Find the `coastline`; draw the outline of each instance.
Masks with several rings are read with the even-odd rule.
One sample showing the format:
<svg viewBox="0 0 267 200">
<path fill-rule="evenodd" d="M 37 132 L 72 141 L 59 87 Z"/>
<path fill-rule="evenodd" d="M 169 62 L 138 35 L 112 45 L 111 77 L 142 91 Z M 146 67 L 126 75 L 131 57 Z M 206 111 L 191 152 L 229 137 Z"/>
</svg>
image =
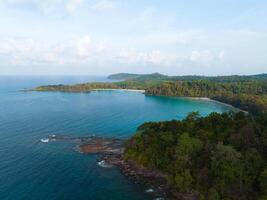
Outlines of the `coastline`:
<svg viewBox="0 0 267 200">
<path fill-rule="evenodd" d="M 30 89 L 26 90 L 24 89 L 19 91 L 28 92 L 33 92 L 31 91 L 41 92 L 56 92 L 75 93 L 88 93 L 94 91 L 121 91 L 132 92 L 136 92 L 144 94 L 150 96 L 155 96 L 168 97 L 184 99 L 196 100 L 200 100 L 214 102 L 225 106 L 230 107 L 234 110 L 240 112 L 244 112 L 245 114 L 249 114 L 249 112 L 245 110 L 243 110 L 230 104 L 219 101 L 208 97 L 195 97 L 177 96 L 171 96 L 161 95 L 157 95 L 146 93 L 146 90 L 136 89 L 122 89 L 116 88 L 118 89 L 108 88 L 96 88 L 98 89 L 93 89 L 85 91 L 75 91 L 57 90 L 42 90 Z"/>
<path fill-rule="evenodd" d="M 196 100 L 200 100 L 214 102 L 225 106 L 230 107 L 235 110 L 240 112 L 244 112 L 245 114 L 249 114 L 249 112 L 245 110 L 243 110 L 230 104 L 219 101 L 208 97 L 192 97 L 178 96 L 174 96 L 158 95 L 154 95 L 145 93 L 146 95 L 151 96 L 167 97 L 169 97 L 181 99 Z"/>
<path fill-rule="evenodd" d="M 98 88 L 100 89 L 92 89 L 92 91 L 121 91 L 136 92 L 145 93 L 145 90 L 133 89 L 108 89 L 102 88 L 104 89 Z"/>
<path fill-rule="evenodd" d="M 225 103 L 217 100 L 211 99 L 209 99 L 209 101 L 219 103 L 217 104 L 222 104 L 222 105 L 230 107 L 240 112 L 244 112 L 245 114 L 249 114 L 249 112 L 245 110 L 243 110 L 234 106 L 230 104 Z"/>
<path fill-rule="evenodd" d="M 179 97 L 177 98 L 182 98 L 196 100 L 201 100 L 213 102 L 226 106 L 233 108 L 235 110 L 246 113 L 247 115 L 249 112 L 245 110 L 243 110 L 234 106 L 233 105 L 222 102 L 208 97 Z"/>
<path fill-rule="evenodd" d="M 98 155 L 98 161 L 97 163 L 100 167 L 107 168 L 115 167 L 119 169 L 123 175 L 138 184 L 146 185 L 147 189 L 143 192 L 150 193 L 154 196 L 155 199 L 164 199 L 173 200 L 177 199 L 186 200 L 198 200 L 198 194 L 193 192 L 189 192 L 185 193 L 175 191 L 175 189 L 168 184 L 168 176 L 159 170 L 146 167 L 137 164 L 135 161 L 124 158 L 124 142 L 126 141 L 116 139 L 106 138 L 100 138 L 96 137 L 81 144 L 78 148 L 80 153 L 85 154 L 93 154 Z"/>
<path fill-rule="evenodd" d="M 100 88 L 92 89 L 84 91 L 78 91 L 60 90 L 36 90 L 36 88 L 34 89 L 24 89 L 19 91 L 28 92 L 36 91 L 39 92 L 57 92 L 76 93 L 88 93 L 94 91 L 121 91 L 132 92 L 136 92 L 144 94 L 150 96 L 155 96 L 168 97 L 184 99 L 196 100 L 200 100 L 213 102 L 229 107 L 238 112 L 244 112 L 245 114 L 249 114 L 249 112 L 245 110 L 241 109 L 230 104 L 219 101 L 208 97 L 194 97 L 178 96 L 174 96 L 158 95 L 146 93 L 146 90 L 137 89 L 133 89 L 111 88 Z"/>
<path fill-rule="evenodd" d="M 230 104 L 225 103 L 208 97 L 190 97 L 176 96 L 172 96 L 158 95 L 154 95 L 148 94 L 147 95 L 146 90 L 133 89 L 104 89 L 98 88 L 100 89 L 92 89 L 92 91 L 122 91 L 135 92 L 139 92 L 145 94 L 145 95 L 154 96 L 171 97 L 185 99 L 198 100 L 209 101 L 213 102 L 226 106 L 230 107 L 238 111 L 243 112 L 247 114 L 249 113 L 249 112 L 236 107 Z"/>
</svg>

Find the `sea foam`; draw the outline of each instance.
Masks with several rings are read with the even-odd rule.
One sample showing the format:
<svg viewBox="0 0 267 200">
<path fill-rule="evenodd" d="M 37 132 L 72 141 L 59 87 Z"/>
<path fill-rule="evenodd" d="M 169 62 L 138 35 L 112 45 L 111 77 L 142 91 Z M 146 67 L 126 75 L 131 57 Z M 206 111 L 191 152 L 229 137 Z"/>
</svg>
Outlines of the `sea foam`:
<svg viewBox="0 0 267 200">
<path fill-rule="evenodd" d="M 109 164 L 104 160 L 103 160 L 99 162 L 98 163 L 98 164 L 100 167 L 109 168 L 113 167 L 113 165 Z"/>
<path fill-rule="evenodd" d="M 44 143 L 48 143 L 49 141 L 49 139 L 47 138 L 42 138 L 40 141 Z"/>
</svg>

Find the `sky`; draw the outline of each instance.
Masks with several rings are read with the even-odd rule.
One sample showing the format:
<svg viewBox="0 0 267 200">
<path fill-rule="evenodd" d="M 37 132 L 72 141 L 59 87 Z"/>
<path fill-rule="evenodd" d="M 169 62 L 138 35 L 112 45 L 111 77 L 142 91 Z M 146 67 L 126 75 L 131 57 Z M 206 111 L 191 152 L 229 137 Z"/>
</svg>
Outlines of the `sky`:
<svg viewBox="0 0 267 200">
<path fill-rule="evenodd" d="M 121 72 L 142 73 L 150 73 L 157 72 L 172 75 L 218 75 L 267 73 L 267 0 L 261 0 L 114 0 L 0 0 L 0 75 L 104 75 Z"/>
</svg>

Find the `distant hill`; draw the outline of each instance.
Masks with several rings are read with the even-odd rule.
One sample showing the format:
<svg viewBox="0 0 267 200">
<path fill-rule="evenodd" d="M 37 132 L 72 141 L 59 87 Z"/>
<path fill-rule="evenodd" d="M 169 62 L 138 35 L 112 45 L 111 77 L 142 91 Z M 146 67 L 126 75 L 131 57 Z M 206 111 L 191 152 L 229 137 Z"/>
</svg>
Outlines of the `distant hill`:
<svg viewBox="0 0 267 200">
<path fill-rule="evenodd" d="M 115 73 L 117 74 L 112 74 L 108 76 L 108 79 L 119 80 L 126 80 L 138 78 L 139 76 L 143 76 L 139 74 L 123 73 Z"/>
<path fill-rule="evenodd" d="M 119 73 L 117 74 L 113 74 L 107 77 L 110 79 L 117 80 L 143 80 L 160 80 L 179 81 L 179 80 L 184 81 L 205 80 L 206 80 L 218 82 L 232 82 L 239 81 L 239 82 L 251 80 L 267 80 L 267 74 L 247 75 L 241 75 L 221 76 L 198 76 L 194 75 L 182 76 L 169 76 L 158 73 L 146 74 L 139 74 L 123 73 Z"/>
<path fill-rule="evenodd" d="M 144 74 L 140 74 L 124 73 L 116 73 L 118 74 L 113 74 L 107 77 L 110 79 L 117 80 L 134 80 L 132 79 L 137 80 L 135 79 L 141 80 L 139 79 L 144 80 L 149 80 L 154 79 L 152 80 L 159 79 L 166 79 L 170 78 L 166 75 L 160 74 L 161 73 Z"/>
</svg>

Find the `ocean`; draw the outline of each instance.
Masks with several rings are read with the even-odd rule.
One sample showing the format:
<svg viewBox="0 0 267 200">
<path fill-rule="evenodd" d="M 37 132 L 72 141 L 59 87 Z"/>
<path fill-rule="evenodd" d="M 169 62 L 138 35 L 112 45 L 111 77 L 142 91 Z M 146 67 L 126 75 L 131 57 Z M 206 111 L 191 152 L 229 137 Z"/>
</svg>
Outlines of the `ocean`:
<svg viewBox="0 0 267 200">
<path fill-rule="evenodd" d="M 209 101 L 178 98 L 147 96 L 138 92 L 116 91 L 97 91 L 86 93 L 42 92 L 23 92 L 22 89 L 51 84 L 68 84 L 98 81 L 110 81 L 104 77 L 88 76 L 0 76 L 0 196 L 0 200 L 133 200 L 147 200 L 157 198 L 154 194 L 149 194 L 145 192 L 150 186 L 137 184 L 133 181 L 123 176 L 117 168 L 103 168 L 97 165 L 98 156 L 81 154 L 76 150 L 79 143 L 72 141 L 53 141 L 46 143 L 40 142 L 41 139 L 53 134 L 60 136 L 88 136 L 93 135 L 107 137 L 113 137 L 126 139 L 132 136 L 138 126 L 145 122 L 176 119 L 183 119 L 189 112 L 197 111 L 203 116 L 207 115 L 212 112 L 224 112 L 233 109 L 228 106 Z"/>
</svg>

